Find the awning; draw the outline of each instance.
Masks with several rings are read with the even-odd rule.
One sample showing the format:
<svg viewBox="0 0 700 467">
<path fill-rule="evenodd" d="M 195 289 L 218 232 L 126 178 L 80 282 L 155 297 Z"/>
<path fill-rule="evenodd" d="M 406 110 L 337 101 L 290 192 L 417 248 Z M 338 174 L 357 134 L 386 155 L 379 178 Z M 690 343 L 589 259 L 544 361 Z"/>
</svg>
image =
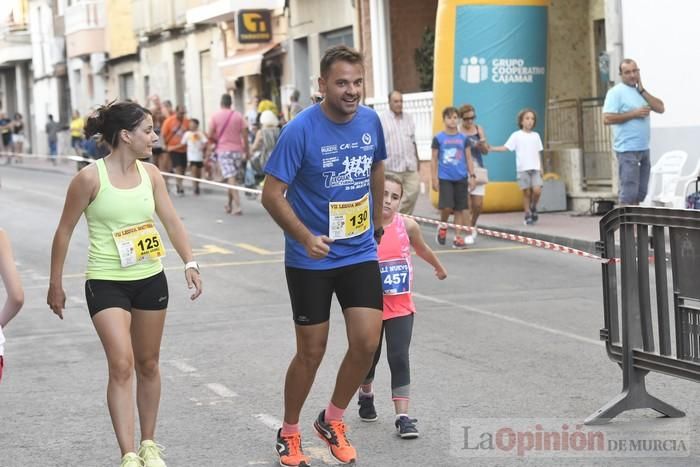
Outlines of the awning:
<svg viewBox="0 0 700 467">
<path fill-rule="evenodd" d="M 218 65 L 227 81 L 235 81 L 240 77 L 261 74 L 262 63 L 266 53 L 278 46 L 279 42 L 269 42 L 271 43 L 262 44 L 254 48 L 242 50 L 230 58 L 219 62 Z"/>
<path fill-rule="evenodd" d="M 234 19 L 237 11 L 249 9 L 269 9 L 271 10 L 284 8 L 285 0 L 215 0 L 201 6 L 190 8 L 186 11 L 186 19 L 188 24 L 206 23 L 215 24 L 222 21 L 230 21 Z"/>
</svg>

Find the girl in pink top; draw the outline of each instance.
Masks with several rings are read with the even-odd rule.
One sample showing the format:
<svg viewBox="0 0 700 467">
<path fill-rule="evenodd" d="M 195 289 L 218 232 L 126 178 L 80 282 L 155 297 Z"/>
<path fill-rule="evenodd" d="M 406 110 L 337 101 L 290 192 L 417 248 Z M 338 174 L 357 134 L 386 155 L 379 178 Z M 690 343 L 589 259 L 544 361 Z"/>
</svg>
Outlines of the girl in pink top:
<svg viewBox="0 0 700 467">
<path fill-rule="evenodd" d="M 442 280 L 446 278 L 446 270 L 424 240 L 419 226 L 414 220 L 397 215 L 403 191 L 401 179 L 388 173 L 385 178 L 383 211 L 382 215 L 384 234 L 378 247 L 379 262 L 384 292 L 382 333 L 386 336 L 388 362 L 390 367 L 392 395 L 396 414 L 395 426 L 400 437 L 405 439 L 418 437 L 418 431 L 415 425 L 418 420 L 408 417 L 410 387 L 409 347 L 411 339 L 415 309 L 411 294 L 413 285 L 413 268 L 411 260 L 411 246 L 415 249 L 417 255 L 432 266 L 438 279 Z M 371 422 L 377 420 L 372 387 L 376 366 L 381 354 L 381 341 L 375 355 L 373 364 L 359 392 L 359 415 L 363 421 Z"/>
</svg>

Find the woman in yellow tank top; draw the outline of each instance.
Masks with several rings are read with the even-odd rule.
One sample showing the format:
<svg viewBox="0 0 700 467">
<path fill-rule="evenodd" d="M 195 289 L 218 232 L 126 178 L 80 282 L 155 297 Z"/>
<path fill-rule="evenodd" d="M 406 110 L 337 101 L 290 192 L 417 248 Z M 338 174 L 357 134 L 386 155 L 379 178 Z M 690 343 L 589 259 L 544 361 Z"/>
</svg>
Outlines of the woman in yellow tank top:
<svg viewBox="0 0 700 467">
<path fill-rule="evenodd" d="M 52 244 L 50 281 L 47 304 L 62 320 L 66 297 L 62 284 L 63 268 L 73 230 L 83 213 L 86 217 L 90 240 L 85 290 L 89 312 L 107 356 L 109 372 L 107 395 L 109 409 L 122 456 L 121 467 L 165 467 L 160 448 L 153 440 L 160 397 L 159 353 L 168 299 L 167 282 L 160 259 L 165 253 L 162 239 L 155 225 L 153 214 L 157 213 L 175 249 L 185 264 L 185 275 L 188 287 L 195 289 L 190 299 L 195 300 L 202 292 L 202 284 L 197 263 L 193 261 L 193 255 L 186 231 L 171 202 L 162 176 L 156 166 L 138 160 L 150 156 L 158 137 L 153 130 L 153 119 L 148 110 L 132 102 L 115 102 L 100 108 L 88 118 L 85 129 L 87 138 L 99 133 L 112 149 L 109 155 L 80 171 L 70 183 L 63 212 Z M 134 373 L 139 397 L 138 410 L 142 441 L 137 453 L 134 443 L 135 430 L 133 385 Z"/>
</svg>

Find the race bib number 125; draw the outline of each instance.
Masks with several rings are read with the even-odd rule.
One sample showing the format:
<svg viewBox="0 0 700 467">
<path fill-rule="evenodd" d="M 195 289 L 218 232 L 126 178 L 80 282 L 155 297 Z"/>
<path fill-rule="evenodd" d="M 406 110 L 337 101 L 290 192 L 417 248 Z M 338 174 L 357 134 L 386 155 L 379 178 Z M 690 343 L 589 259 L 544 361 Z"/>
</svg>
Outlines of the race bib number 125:
<svg viewBox="0 0 700 467">
<path fill-rule="evenodd" d="M 151 221 L 117 230 L 112 233 L 114 239 L 118 250 L 122 267 L 128 267 L 144 260 L 155 260 L 161 257 L 165 256 L 165 250 L 160 236 L 153 222 L 149 222 Z"/>
</svg>

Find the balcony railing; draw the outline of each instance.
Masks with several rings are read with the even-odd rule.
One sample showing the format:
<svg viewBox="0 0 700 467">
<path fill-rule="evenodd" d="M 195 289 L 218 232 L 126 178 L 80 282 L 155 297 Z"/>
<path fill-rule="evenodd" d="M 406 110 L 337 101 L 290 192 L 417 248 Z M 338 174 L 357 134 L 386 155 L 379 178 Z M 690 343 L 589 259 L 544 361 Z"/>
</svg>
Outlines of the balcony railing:
<svg viewBox="0 0 700 467">
<path fill-rule="evenodd" d="M 547 111 L 547 127 L 546 148 L 552 150 L 578 148 L 582 150 L 583 164 L 583 173 L 582 177 L 584 188 L 605 188 L 610 187 L 612 183 L 611 142 L 610 127 L 604 124 L 602 110 L 603 98 L 580 98 L 574 99 L 550 100 Z"/>
<path fill-rule="evenodd" d="M 105 7 L 104 0 L 87 0 L 67 7 L 65 11 L 65 31 L 66 35 L 89 29 L 99 29 L 105 27 Z"/>
<path fill-rule="evenodd" d="M 433 121 L 433 92 L 420 92 L 418 93 L 409 93 L 403 94 L 403 111 L 411 115 L 415 124 L 416 136 L 416 144 L 420 160 L 424 161 L 431 159 L 431 149 Z M 367 99 L 368 105 L 372 105 L 377 112 L 380 113 L 389 109 L 387 100 L 379 100 Z"/>
<path fill-rule="evenodd" d="M 187 0 L 133 0 L 133 8 L 135 13 L 133 17 L 134 27 L 134 33 L 141 35 L 146 35 L 159 33 L 177 27 L 184 26 L 186 22 Z"/>
</svg>

